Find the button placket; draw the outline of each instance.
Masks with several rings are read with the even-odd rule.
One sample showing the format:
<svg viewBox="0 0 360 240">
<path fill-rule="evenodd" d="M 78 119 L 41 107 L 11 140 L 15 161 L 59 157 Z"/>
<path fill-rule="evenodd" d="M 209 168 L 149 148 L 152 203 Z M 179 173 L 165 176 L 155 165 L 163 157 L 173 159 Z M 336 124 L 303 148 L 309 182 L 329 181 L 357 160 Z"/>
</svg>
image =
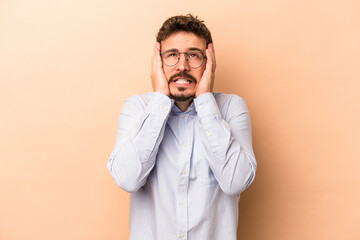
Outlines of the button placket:
<svg viewBox="0 0 360 240">
<path fill-rule="evenodd" d="M 178 239 L 187 239 L 188 237 L 187 230 L 188 232 L 188 203 L 187 201 L 188 197 L 189 179 L 191 158 L 192 154 L 193 128 L 193 123 L 194 119 L 188 114 L 183 113 L 179 116 L 179 130 L 182 134 L 180 140 L 181 155 L 179 159 L 178 180 L 178 196 L 176 206 L 177 204 L 177 212 L 178 216 L 177 227 Z"/>
</svg>

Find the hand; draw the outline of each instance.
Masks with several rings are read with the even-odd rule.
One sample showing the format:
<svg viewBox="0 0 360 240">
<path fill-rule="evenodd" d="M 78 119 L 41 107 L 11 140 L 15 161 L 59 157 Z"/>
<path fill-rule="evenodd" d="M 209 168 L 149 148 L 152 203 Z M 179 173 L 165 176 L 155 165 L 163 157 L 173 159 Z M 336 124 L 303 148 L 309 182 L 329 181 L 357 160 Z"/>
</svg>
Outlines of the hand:
<svg viewBox="0 0 360 240">
<path fill-rule="evenodd" d="M 153 91 L 156 92 L 160 92 L 169 97 L 170 93 L 168 84 L 168 80 L 165 75 L 163 68 L 162 60 L 160 54 L 160 43 L 156 41 L 155 45 L 151 63 L 151 76 Z"/>
<path fill-rule="evenodd" d="M 197 97 L 204 93 L 208 92 L 212 92 L 213 86 L 214 85 L 215 73 L 216 63 L 214 46 L 213 43 L 209 43 L 206 52 L 207 60 L 205 70 L 204 69 L 203 75 L 198 84 L 195 95 Z"/>
</svg>

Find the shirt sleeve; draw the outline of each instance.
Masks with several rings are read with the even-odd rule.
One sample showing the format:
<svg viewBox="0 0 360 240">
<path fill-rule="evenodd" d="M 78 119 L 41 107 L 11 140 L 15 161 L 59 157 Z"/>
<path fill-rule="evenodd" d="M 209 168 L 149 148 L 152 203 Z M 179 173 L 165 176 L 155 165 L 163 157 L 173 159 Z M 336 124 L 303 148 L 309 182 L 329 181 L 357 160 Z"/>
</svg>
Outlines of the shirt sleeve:
<svg viewBox="0 0 360 240">
<path fill-rule="evenodd" d="M 151 96 L 148 102 L 139 96 L 133 96 L 125 101 L 119 117 L 117 133 L 114 147 L 107 164 L 107 167 L 116 184 L 127 192 L 134 192 L 144 185 L 149 174 L 155 164 L 156 156 L 161 142 L 164 135 L 164 128 L 174 101 L 162 94 L 154 92 Z"/>
<path fill-rule="evenodd" d="M 221 95 L 227 98 L 222 104 L 221 111 L 216 100 L 212 93 L 206 93 L 201 95 L 194 100 L 196 110 L 200 119 L 201 133 L 201 137 L 205 150 L 206 159 L 220 187 L 228 195 L 239 194 L 249 186 L 254 179 L 257 164 L 255 158 L 252 147 L 251 127 L 249 113 L 245 101 L 241 98 L 235 95 Z"/>
</svg>

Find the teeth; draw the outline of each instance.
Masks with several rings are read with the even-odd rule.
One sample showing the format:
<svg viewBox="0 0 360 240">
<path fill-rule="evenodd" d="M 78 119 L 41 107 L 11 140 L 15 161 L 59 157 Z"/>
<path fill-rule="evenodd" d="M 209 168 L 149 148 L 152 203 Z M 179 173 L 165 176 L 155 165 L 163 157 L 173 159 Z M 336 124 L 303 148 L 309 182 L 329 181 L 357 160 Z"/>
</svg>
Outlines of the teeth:
<svg viewBox="0 0 360 240">
<path fill-rule="evenodd" d="M 179 79 L 175 80 L 175 82 L 181 84 L 185 84 L 190 83 L 190 81 L 185 79 Z"/>
</svg>

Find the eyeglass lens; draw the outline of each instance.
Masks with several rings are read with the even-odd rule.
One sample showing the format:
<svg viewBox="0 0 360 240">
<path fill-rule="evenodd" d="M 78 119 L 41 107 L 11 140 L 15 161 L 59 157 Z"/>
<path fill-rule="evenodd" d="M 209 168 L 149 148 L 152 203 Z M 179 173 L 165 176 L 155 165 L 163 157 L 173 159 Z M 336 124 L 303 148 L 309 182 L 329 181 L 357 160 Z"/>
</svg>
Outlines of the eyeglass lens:
<svg viewBox="0 0 360 240">
<path fill-rule="evenodd" d="M 180 54 L 183 53 L 185 56 L 188 63 L 191 68 L 197 68 L 201 66 L 204 60 L 204 58 L 203 54 L 199 51 L 181 52 L 173 51 L 170 51 L 162 53 L 162 58 L 165 65 L 169 66 L 173 66 L 177 64 L 180 58 Z"/>
</svg>

